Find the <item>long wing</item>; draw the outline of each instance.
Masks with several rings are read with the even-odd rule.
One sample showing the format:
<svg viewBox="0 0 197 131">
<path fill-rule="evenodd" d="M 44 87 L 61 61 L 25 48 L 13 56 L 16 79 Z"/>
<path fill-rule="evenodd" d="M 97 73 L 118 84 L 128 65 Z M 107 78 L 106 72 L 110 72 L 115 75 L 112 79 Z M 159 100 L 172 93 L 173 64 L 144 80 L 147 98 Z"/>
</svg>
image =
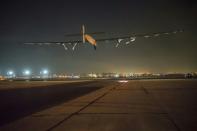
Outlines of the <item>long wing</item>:
<svg viewBox="0 0 197 131">
<path fill-rule="evenodd" d="M 134 38 L 141 37 L 148 38 L 155 37 L 163 35 L 169 35 L 179 33 L 184 31 L 182 30 L 173 30 L 175 31 L 161 32 L 152 33 L 140 34 L 133 34 L 125 36 L 116 37 L 108 38 L 100 39 L 96 39 L 96 41 L 104 41 L 111 40 L 126 39 L 132 39 L 133 41 Z"/>
<path fill-rule="evenodd" d="M 179 33 L 184 31 L 182 30 L 173 30 L 175 31 L 161 32 L 152 33 L 140 34 L 133 34 L 125 36 L 115 37 L 106 38 L 98 39 L 94 39 L 98 42 L 112 41 L 116 41 L 117 42 L 115 46 L 116 47 L 117 47 L 123 42 L 125 42 L 126 45 L 130 44 L 130 43 L 135 41 L 136 39 L 140 37 L 147 38 L 152 38 L 157 37 L 163 35 L 169 35 Z M 79 44 L 83 43 L 83 41 L 81 40 L 78 40 L 74 41 L 61 41 L 45 42 L 31 42 L 25 43 L 23 44 L 32 45 L 56 45 L 63 46 L 65 50 L 68 50 L 68 45 L 72 45 L 72 50 L 75 50 L 75 47 Z M 77 34 L 72 34 L 75 35 Z"/>
<path fill-rule="evenodd" d="M 121 43 L 125 42 L 126 45 L 130 44 L 130 43 L 135 41 L 137 38 L 141 37 L 148 38 L 152 38 L 164 35 L 170 35 L 180 33 L 184 31 L 182 30 L 173 30 L 175 31 L 161 32 L 152 33 L 140 34 L 136 34 L 124 36 L 116 37 L 108 38 L 100 39 L 96 39 L 96 41 L 116 41 L 116 43 L 115 47 L 118 47 Z"/>
<path fill-rule="evenodd" d="M 76 50 L 75 49 L 77 45 L 78 44 L 82 43 L 82 40 L 78 40 L 74 41 L 58 41 L 44 42 L 27 42 L 23 44 L 30 45 L 40 45 L 38 46 L 47 45 L 52 45 L 63 46 L 65 50 L 68 50 L 68 45 L 71 45 L 72 46 L 72 50 Z"/>
</svg>

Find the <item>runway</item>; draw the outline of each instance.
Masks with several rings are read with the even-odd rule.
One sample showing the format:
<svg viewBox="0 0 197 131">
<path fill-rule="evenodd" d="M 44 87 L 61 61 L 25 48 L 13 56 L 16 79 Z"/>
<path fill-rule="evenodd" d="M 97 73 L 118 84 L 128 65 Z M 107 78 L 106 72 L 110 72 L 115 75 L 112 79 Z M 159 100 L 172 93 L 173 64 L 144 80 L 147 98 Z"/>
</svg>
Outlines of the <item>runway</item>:
<svg viewBox="0 0 197 131">
<path fill-rule="evenodd" d="M 12 82 L 6 81 L 0 82 L 0 125 L 3 125 L 28 115 L 30 115 L 33 113 L 50 107 L 80 96 L 85 94 L 103 87 L 110 82 L 106 81 L 102 81 L 102 82 L 86 80 L 76 80 L 74 81 L 10 81 Z"/>
<path fill-rule="evenodd" d="M 108 131 L 154 131 L 197 131 L 197 106 L 196 102 L 197 98 L 197 80 L 131 80 L 126 83 L 120 83 L 114 80 L 115 81 L 102 81 L 92 82 L 93 85 L 97 85 L 102 83 L 102 87 L 79 96 L 72 99 L 67 100 L 55 105 L 33 113 L 27 116 L 11 122 L 0 127 L 0 130 L 19 130 L 38 131 L 49 130 L 66 131 L 64 130 L 73 131 L 77 131 L 81 130 L 88 131 L 101 131 L 99 130 Z"/>
</svg>

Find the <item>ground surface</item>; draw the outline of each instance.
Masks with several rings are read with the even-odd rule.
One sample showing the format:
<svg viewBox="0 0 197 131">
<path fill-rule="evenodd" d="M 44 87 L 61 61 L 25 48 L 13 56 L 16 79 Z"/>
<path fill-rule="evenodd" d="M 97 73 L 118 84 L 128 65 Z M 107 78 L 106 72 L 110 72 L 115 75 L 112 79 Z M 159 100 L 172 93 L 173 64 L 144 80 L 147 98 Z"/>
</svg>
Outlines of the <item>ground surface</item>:
<svg viewBox="0 0 197 131">
<path fill-rule="evenodd" d="M 111 131 L 181 131 L 197 131 L 197 80 L 132 80 L 127 83 L 119 83 L 115 81 L 104 83 L 102 81 L 95 83 L 89 87 L 94 87 L 100 83 L 102 83 L 102 88 L 89 92 L 69 100 L 62 102 L 51 107 L 37 112 L 17 120 L 4 125 L 0 127 L 0 130 L 19 130 L 38 131 L 49 130 L 66 131 L 64 130 L 73 131 Z M 79 89 L 83 90 L 86 88 L 81 88 Z"/>
<path fill-rule="evenodd" d="M 81 81 L 14 81 L 10 82 L 6 81 L 0 82 L 0 126 L 8 123 L 18 119 L 25 116 L 29 115 L 33 113 L 50 107 L 80 96 L 88 93 L 97 89 L 104 87 L 109 82 L 105 81 L 101 82 L 93 81 L 83 81 L 79 80 Z"/>
</svg>

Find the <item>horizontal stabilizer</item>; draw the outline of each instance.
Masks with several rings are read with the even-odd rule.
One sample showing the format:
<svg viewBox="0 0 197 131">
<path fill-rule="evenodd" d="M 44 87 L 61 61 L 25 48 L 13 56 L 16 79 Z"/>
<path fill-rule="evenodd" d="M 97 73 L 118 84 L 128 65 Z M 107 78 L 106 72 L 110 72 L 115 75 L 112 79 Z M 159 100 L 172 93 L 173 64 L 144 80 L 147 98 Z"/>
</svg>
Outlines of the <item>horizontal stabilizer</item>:
<svg viewBox="0 0 197 131">
<path fill-rule="evenodd" d="M 75 34 L 70 34 L 64 35 L 67 37 L 77 36 L 81 36 L 83 34 L 77 33 Z M 88 34 L 94 35 L 99 34 L 105 34 L 105 32 L 92 32 L 90 33 L 85 33 Z"/>
</svg>

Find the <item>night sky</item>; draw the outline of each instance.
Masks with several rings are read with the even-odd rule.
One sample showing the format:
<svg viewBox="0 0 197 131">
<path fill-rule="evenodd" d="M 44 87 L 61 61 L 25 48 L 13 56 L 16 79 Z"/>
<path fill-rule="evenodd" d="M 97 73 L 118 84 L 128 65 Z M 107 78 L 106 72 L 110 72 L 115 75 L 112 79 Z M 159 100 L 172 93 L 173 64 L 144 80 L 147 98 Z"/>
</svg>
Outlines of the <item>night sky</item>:
<svg viewBox="0 0 197 131">
<path fill-rule="evenodd" d="M 10 1 L 8 0 L 0 3 L 0 73 L 4 73 L 10 69 L 14 70 L 19 73 L 25 68 L 31 69 L 35 73 L 39 72 L 41 68 L 46 68 L 50 70 L 54 73 L 73 73 L 96 72 L 100 73 L 105 72 L 155 72 L 159 73 L 164 72 L 197 72 L 197 32 L 196 28 L 197 18 L 197 5 L 196 1 L 186 0 L 135 0 L 93 1 L 85 1 L 81 0 L 79 1 L 55 0 L 51 1 L 23 0 Z M 79 45 L 75 51 L 66 51 L 60 46 L 32 46 L 24 45 L 23 42 L 46 41 L 64 41 L 72 39 L 80 39 L 80 37 L 75 38 L 66 38 L 64 34 L 76 33 L 80 32 L 81 24 L 85 24 L 88 32 L 102 31 L 107 32 L 114 32 L 119 35 L 129 34 L 147 33 L 180 29 L 184 29 L 184 33 L 179 33 L 175 35 L 163 36 L 148 39 L 142 38 L 138 38 L 135 42 L 130 45 L 125 45 L 115 49 L 115 42 L 105 43 L 98 43 L 98 47 L 96 51 L 89 45 Z M 102 37 L 112 37 L 109 34 Z M 101 38 L 98 35 L 93 38 Z"/>
</svg>

